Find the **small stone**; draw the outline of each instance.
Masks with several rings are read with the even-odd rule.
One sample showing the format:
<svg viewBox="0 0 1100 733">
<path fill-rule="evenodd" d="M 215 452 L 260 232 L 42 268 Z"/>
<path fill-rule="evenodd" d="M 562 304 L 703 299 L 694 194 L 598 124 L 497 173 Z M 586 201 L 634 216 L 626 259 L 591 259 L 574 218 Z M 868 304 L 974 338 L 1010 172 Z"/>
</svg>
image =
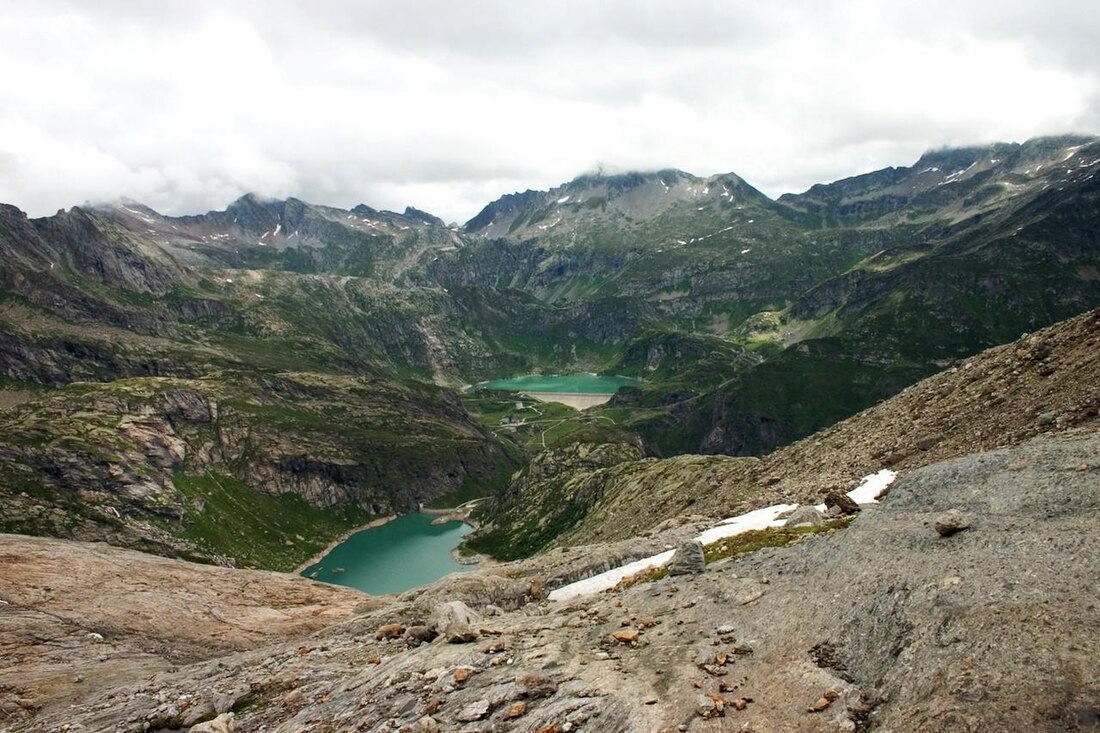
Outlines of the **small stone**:
<svg viewBox="0 0 1100 733">
<path fill-rule="evenodd" d="M 734 626 L 730 624 L 724 624 L 716 627 L 716 633 L 721 636 L 728 636 L 734 634 L 735 630 Z"/>
<path fill-rule="evenodd" d="M 700 695 L 697 702 L 696 711 L 699 716 L 705 719 L 711 719 L 717 717 L 724 717 L 726 700 L 719 695 Z"/>
<path fill-rule="evenodd" d="M 521 701 L 513 703 L 509 706 L 505 713 L 505 717 L 509 719 L 514 719 L 523 716 L 527 711 L 527 707 L 526 703 Z"/>
<path fill-rule="evenodd" d="M 809 707 L 808 711 L 813 713 L 822 712 L 830 707 L 831 702 L 828 698 L 824 696 L 820 698 L 813 704 Z"/>
<path fill-rule="evenodd" d="M 971 521 L 967 515 L 956 509 L 953 509 L 938 515 L 934 521 L 934 529 L 940 536 L 945 537 L 951 536 L 968 528 L 971 526 Z"/>
<path fill-rule="evenodd" d="M 454 679 L 456 683 L 461 683 L 467 681 L 473 673 L 473 669 L 469 667 L 459 667 L 454 672 Z"/>
<path fill-rule="evenodd" d="M 83 675 L 78 674 L 73 677 L 73 682 L 76 683 L 83 683 L 85 679 Z"/>
<path fill-rule="evenodd" d="M 630 644 L 636 642 L 639 637 L 639 632 L 635 629 L 631 628 L 617 631 L 612 634 L 612 637 L 617 641 L 624 644 Z"/>
<path fill-rule="evenodd" d="M 1089 465 L 1086 463 L 1080 463 L 1076 468 L 1076 472 L 1085 472 L 1089 470 Z"/>
<path fill-rule="evenodd" d="M 521 690 L 524 696 L 531 699 L 535 699 L 549 697 L 555 694 L 558 690 L 558 686 L 556 682 L 550 678 L 541 675 L 532 674 L 519 677 L 516 681 L 517 685 Z"/>
<path fill-rule="evenodd" d="M 456 719 L 461 722 L 472 722 L 483 718 L 488 715 L 490 708 L 490 703 L 486 700 L 479 700 L 465 706 L 456 716 Z"/>
</svg>

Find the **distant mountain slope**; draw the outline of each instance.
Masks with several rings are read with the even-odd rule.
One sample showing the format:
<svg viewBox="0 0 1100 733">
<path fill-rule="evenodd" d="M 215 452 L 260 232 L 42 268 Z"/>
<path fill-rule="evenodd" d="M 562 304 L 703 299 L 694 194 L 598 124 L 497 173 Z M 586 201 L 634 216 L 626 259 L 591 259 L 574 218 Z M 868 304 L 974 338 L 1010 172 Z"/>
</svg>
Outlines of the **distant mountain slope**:
<svg viewBox="0 0 1100 733">
<path fill-rule="evenodd" d="M 167 217 L 139 204 L 125 202 L 99 207 L 100 211 L 131 232 L 141 235 L 185 263 L 201 266 L 278 269 L 302 272 L 323 272 L 336 274 L 392 276 L 425 252 L 452 249 L 462 244 L 460 238 L 436 217 L 410 207 L 402 214 L 377 210 L 362 204 L 350 210 L 309 204 L 298 199 L 266 200 L 248 193 L 223 210 L 195 216 Z"/>
<path fill-rule="evenodd" d="M 722 518 L 779 502 L 818 503 L 828 491 L 852 488 L 860 478 L 887 466 L 904 471 L 947 458 L 1019 442 L 1042 433 L 1077 428 L 1100 430 L 1100 310 L 1095 310 L 970 358 L 949 370 L 913 385 L 893 398 L 764 457 L 684 456 L 668 459 L 621 460 L 600 468 L 559 457 L 557 465 L 544 458 L 534 478 L 523 474 L 483 516 L 484 525 L 469 540 L 476 546 L 524 547 L 525 527 L 535 517 L 540 527 L 553 527 L 559 544 L 569 545 L 622 539 L 646 532 L 667 519 L 693 513 Z M 551 544 L 552 537 L 543 535 L 540 548 Z"/>
</svg>

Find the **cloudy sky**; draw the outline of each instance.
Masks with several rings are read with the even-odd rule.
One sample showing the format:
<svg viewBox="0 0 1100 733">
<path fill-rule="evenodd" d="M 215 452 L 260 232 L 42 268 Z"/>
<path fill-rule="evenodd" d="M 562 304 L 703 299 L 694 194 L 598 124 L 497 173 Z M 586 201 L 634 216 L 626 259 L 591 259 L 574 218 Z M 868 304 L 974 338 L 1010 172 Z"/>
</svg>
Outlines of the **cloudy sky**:
<svg viewBox="0 0 1100 733">
<path fill-rule="evenodd" d="M 735 171 L 771 196 L 889 165 L 909 165 L 926 149 L 1067 132 L 1100 132 L 1100 3 L 1093 0 L 940 0 L 743 2 L 731 0 L 401 0 L 239 0 L 0 0 L 0 199 L 39 216 L 79 203 L 130 197 L 174 215 L 220 208 L 246 191 L 343 206 L 360 203 L 401 210 L 407 203 L 461 222 L 502 193 L 556 185 L 586 171 L 677 167 L 700 175 Z"/>
</svg>

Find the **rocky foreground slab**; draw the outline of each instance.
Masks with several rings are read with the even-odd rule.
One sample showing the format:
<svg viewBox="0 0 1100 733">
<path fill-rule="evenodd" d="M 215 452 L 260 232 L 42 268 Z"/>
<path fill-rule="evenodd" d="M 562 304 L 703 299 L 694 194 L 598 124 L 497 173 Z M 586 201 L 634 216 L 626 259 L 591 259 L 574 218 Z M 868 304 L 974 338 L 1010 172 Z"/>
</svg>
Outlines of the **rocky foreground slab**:
<svg viewBox="0 0 1100 733">
<path fill-rule="evenodd" d="M 36 691 L 7 678 L 4 725 L 13 731 L 185 730 L 348 731 L 858 731 L 1093 730 L 1100 696 L 1100 595 L 1094 581 L 1100 570 L 1100 433 L 1080 430 L 930 465 L 901 476 L 879 505 L 864 507 L 848 528 L 707 564 L 703 573 L 666 577 L 563 603 L 544 602 L 540 577 L 521 577 L 523 564 L 449 579 L 424 590 L 355 607 L 355 597 L 266 574 L 216 573 L 249 578 L 233 588 L 275 608 L 283 594 L 298 598 L 305 617 L 312 602 L 344 604 L 342 612 L 313 618 L 327 627 L 289 641 L 265 641 L 241 632 L 255 646 L 172 667 L 151 665 L 128 678 L 104 679 L 58 701 L 43 697 L 39 711 L 17 706 Z M 97 643 L 102 664 L 122 660 L 146 633 L 163 640 L 171 631 L 200 642 L 236 619 L 202 619 L 196 592 L 187 614 L 171 604 L 146 610 L 147 620 L 129 625 L 122 618 L 143 613 L 137 597 L 172 596 L 187 584 L 211 580 L 187 564 L 151 558 L 144 577 L 118 561 L 117 549 L 101 548 L 87 558 L 92 579 L 115 576 L 105 592 L 93 592 L 94 582 L 65 589 L 70 639 L 87 630 L 75 619 L 84 607 L 114 620 Z M 4 570 L 4 639 L 16 638 L 35 613 L 54 612 L 41 576 Z M 948 512 L 965 516 L 967 527 L 946 535 L 936 528 Z M 7 538 L 4 547 L 26 547 L 32 539 Z"/>
</svg>

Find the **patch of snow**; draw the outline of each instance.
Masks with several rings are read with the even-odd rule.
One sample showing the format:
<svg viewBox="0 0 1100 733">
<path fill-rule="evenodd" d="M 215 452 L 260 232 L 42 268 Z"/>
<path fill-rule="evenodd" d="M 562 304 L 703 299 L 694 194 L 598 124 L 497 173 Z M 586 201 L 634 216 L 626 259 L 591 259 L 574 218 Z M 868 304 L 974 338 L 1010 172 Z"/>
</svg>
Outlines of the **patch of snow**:
<svg viewBox="0 0 1100 733">
<path fill-rule="evenodd" d="M 633 562 L 615 569 L 566 585 L 551 592 L 548 598 L 552 601 L 567 601 L 583 595 L 587 595 L 611 589 L 624 579 L 653 568 L 661 567 L 668 563 L 674 554 L 674 550 L 669 550 L 659 554 Z"/>
<path fill-rule="evenodd" d="M 1078 150 L 1085 146 L 1079 145 L 1067 149 L 1067 153 L 1062 160 L 1063 163 L 1068 160 L 1076 154 Z"/>
<path fill-rule="evenodd" d="M 563 204 L 569 201 L 571 197 L 570 195 L 567 195 L 555 201 L 558 205 Z"/>
<path fill-rule="evenodd" d="M 718 540 L 738 535 L 750 531 L 766 529 L 772 527 L 782 526 L 785 520 L 778 520 L 776 516 L 797 509 L 798 504 L 778 504 L 759 509 L 724 520 L 717 526 L 707 530 L 694 538 L 706 546 Z"/>
<path fill-rule="evenodd" d="M 675 240 L 678 244 L 682 245 L 686 245 L 688 243 L 683 240 L 681 240 L 677 239 L 679 240 Z"/>
<path fill-rule="evenodd" d="M 754 219 L 749 219 L 747 223 L 751 224 L 754 223 Z"/>
<path fill-rule="evenodd" d="M 281 229 L 281 224 L 282 223 L 278 224 L 277 225 L 272 235 L 272 236 L 276 236 L 280 233 Z"/>
<path fill-rule="evenodd" d="M 937 167 L 929 167 L 919 172 L 919 174 L 921 174 L 929 172 L 939 172 L 940 169 Z"/>
<path fill-rule="evenodd" d="M 288 240 L 297 237 L 299 233 L 296 229 L 288 238 Z"/>
<path fill-rule="evenodd" d="M 229 278 L 225 278 L 225 282 L 229 284 L 233 284 L 233 280 Z"/>
<path fill-rule="evenodd" d="M 751 248 L 746 248 L 741 250 L 741 254 L 746 254 L 750 252 L 751 250 Z"/>
<path fill-rule="evenodd" d="M 897 477 L 897 473 L 889 469 L 882 469 L 876 473 L 867 475 L 861 479 L 861 483 L 856 488 L 848 492 L 848 496 L 858 504 L 878 503 L 878 497 Z"/>
<path fill-rule="evenodd" d="M 549 595 L 550 601 L 567 601 L 577 597 L 612 589 L 623 580 L 650 569 L 664 566 L 673 558 L 674 549 L 663 552 L 575 582 L 552 591 Z M 785 520 L 776 520 L 777 515 L 796 509 L 798 504 L 779 504 L 756 510 L 725 520 L 717 526 L 703 532 L 695 538 L 705 545 L 749 531 L 781 526 Z"/>
</svg>

